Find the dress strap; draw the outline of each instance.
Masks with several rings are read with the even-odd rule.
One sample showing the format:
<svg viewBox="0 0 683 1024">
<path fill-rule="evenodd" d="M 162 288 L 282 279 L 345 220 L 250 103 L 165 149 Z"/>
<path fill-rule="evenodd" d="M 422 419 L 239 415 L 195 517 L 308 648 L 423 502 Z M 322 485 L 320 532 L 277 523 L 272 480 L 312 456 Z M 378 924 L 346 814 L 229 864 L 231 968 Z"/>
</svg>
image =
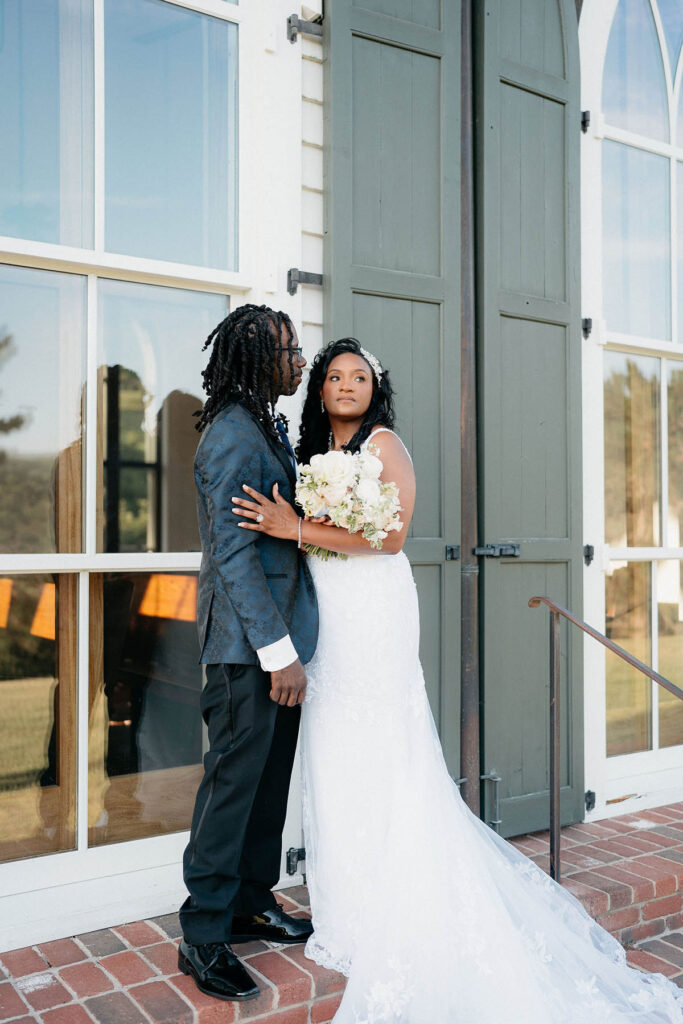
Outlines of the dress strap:
<svg viewBox="0 0 683 1024">
<path fill-rule="evenodd" d="M 373 438 L 377 435 L 383 432 L 387 432 L 390 433 L 398 439 L 412 463 L 412 456 L 401 438 L 392 430 L 386 427 L 380 427 L 368 437 L 364 443 L 364 446 L 372 442 Z"/>
</svg>

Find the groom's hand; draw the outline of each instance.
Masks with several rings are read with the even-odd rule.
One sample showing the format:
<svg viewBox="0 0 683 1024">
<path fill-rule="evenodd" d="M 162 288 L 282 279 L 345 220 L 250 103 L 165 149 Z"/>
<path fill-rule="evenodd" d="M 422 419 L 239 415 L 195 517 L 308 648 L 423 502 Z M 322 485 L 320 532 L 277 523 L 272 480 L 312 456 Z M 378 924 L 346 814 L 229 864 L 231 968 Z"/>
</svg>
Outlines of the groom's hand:
<svg viewBox="0 0 683 1024">
<path fill-rule="evenodd" d="M 283 669 L 271 672 L 271 685 L 270 698 L 278 704 L 292 707 L 303 702 L 306 689 L 306 676 L 303 666 L 298 658 L 295 662 Z"/>
</svg>

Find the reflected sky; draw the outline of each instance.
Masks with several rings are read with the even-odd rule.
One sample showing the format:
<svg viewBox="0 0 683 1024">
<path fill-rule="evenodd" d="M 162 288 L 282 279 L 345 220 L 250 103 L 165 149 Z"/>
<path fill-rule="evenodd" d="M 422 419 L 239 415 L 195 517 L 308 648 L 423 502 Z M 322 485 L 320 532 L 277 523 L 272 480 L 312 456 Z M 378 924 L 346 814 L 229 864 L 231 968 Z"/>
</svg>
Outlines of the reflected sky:
<svg viewBox="0 0 683 1024">
<path fill-rule="evenodd" d="M 607 140 L 603 144 L 603 255 L 605 319 L 609 330 L 658 339 L 669 339 L 671 334 L 669 159 Z"/>
<path fill-rule="evenodd" d="M 0 265 L 0 339 L 11 338 L 0 353 L 0 418 L 23 416 L 23 423 L 19 428 L 0 435 L 2 450 L 23 455 L 53 455 L 80 437 L 80 393 L 83 370 L 83 352 L 85 321 L 85 277 Z"/>
<path fill-rule="evenodd" d="M 155 0 L 105 0 L 105 65 L 106 185 L 105 236 L 108 251 L 224 269 L 236 269 L 237 215 L 237 25 Z"/>
<path fill-rule="evenodd" d="M 669 122 L 664 67 L 654 21 L 648 0 L 619 0 L 609 39 L 604 69 L 602 105 L 606 121 L 610 124 L 661 140 L 669 139 Z"/>
<path fill-rule="evenodd" d="M 40 241 L 88 247 L 92 245 L 92 0 L 41 0 L 39 8 L 22 0 L 1 0 L 0 15 L 0 133 L 3 154 L 0 163 L 0 234 Z"/>
</svg>

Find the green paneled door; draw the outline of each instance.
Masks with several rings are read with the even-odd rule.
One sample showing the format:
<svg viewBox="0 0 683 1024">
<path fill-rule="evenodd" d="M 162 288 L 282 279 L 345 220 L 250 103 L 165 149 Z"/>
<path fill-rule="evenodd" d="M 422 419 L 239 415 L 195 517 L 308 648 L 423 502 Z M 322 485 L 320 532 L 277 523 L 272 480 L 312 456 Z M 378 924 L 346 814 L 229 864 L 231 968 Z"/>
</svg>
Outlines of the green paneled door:
<svg viewBox="0 0 683 1024">
<path fill-rule="evenodd" d="M 478 343 L 480 487 L 480 545 L 517 542 L 521 557 L 480 559 L 483 705 L 483 768 L 500 774 L 502 832 L 507 835 L 548 827 L 548 628 L 546 612 L 526 606 L 531 595 L 549 595 L 581 616 L 582 582 L 581 429 L 581 335 L 579 293 L 579 153 L 580 133 L 578 36 L 574 0 L 487 0 L 475 7 L 477 97 Z M 576 630 L 570 635 L 562 623 L 562 815 L 565 822 L 581 820 L 583 807 L 582 693 L 582 641 Z M 491 816 L 491 791 L 486 816 Z"/>
<path fill-rule="evenodd" d="M 418 484 L 418 500 L 407 549 L 417 582 L 421 611 L 421 652 L 430 698 L 452 776 L 459 776 L 460 562 L 446 560 L 446 546 L 459 543 L 459 363 L 460 359 L 459 238 L 460 3 L 455 0 L 334 0 L 325 11 L 327 136 L 325 142 L 326 249 L 325 256 L 325 328 L 327 338 L 355 335 L 389 367 L 397 395 L 398 431 L 413 454 Z"/>
</svg>

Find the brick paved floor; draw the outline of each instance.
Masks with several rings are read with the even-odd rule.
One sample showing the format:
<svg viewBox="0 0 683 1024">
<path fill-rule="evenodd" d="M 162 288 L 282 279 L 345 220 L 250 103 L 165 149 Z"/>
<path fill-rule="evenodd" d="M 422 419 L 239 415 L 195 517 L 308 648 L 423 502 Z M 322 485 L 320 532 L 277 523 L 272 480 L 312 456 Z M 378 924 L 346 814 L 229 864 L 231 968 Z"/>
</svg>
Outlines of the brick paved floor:
<svg viewBox="0 0 683 1024">
<path fill-rule="evenodd" d="M 683 802 L 595 822 L 562 828 L 561 851 L 562 882 L 583 904 L 591 915 L 627 947 L 683 929 Z M 515 837 L 511 842 L 545 870 L 549 870 L 548 832 Z"/>
<path fill-rule="evenodd" d="M 262 988 L 259 998 L 242 1004 L 221 1002 L 199 993 L 192 981 L 177 971 L 177 944 L 181 934 L 176 913 L 151 920 L 132 923 L 0 954 L 0 1022 L 16 1024 L 236 1024 L 246 1020 L 268 1024 L 327 1024 L 332 1018 L 342 996 L 344 977 L 318 967 L 303 956 L 303 945 L 287 946 L 256 942 L 234 946 Z M 664 973 L 683 988 L 683 803 L 599 822 L 563 829 L 564 884 L 582 900 L 586 908 L 625 943 L 629 962 L 643 971 Z M 512 842 L 547 869 L 548 833 L 516 837 Z M 308 896 L 305 887 L 296 887 L 278 895 L 288 912 L 301 916 L 308 913 Z"/>
</svg>

